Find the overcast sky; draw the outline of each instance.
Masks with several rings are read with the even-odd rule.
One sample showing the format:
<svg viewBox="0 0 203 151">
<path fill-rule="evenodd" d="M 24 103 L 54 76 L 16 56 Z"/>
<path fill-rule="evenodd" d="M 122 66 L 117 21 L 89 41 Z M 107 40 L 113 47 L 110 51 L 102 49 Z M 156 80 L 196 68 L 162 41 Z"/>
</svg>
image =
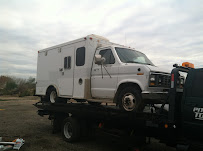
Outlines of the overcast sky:
<svg viewBox="0 0 203 151">
<path fill-rule="evenodd" d="M 174 63 L 180 64 L 186 61 L 194 63 L 195 67 L 199 67 L 203 68 L 203 0 L 152 0 L 101 0 L 99 1 L 93 0 L 8 0 L 0 0 L 0 75 L 9 75 L 26 78 L 30 76 L 36 77 L 37 51 L 44 48 L 72 40 L 91 34 L 95 34 L 103 36 L 114 42 L 132 47 L 146 54 L 155 65 L 166 68 L 171 69 Z"/>
</svg>

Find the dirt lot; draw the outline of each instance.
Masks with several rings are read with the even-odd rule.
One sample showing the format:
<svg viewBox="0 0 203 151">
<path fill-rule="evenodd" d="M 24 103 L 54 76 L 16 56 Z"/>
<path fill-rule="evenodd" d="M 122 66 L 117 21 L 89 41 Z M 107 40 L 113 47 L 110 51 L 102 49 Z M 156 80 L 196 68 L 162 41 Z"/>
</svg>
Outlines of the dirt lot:
<svg viewBox="0 0 203 151">
<path fill-rule="evenodd" d="M 17 138 L 22 138 L 26 141 L 24 145 L 20 150 L 25 151 L 61 151 L 66 150 L 73 151 L 77 151 L 81 150 L 86 151 L 123 151 L 128 150 L 128 144 L 124 143 L 121 139 L 115 138 L 106 134 L 101 133 L 97 133 L 94 139 L 82 140 L 79 142 L 72 144 L 65 142 L 62 138 L 60 133 L 52 134 L 52 128 L 49 120 L 45 117 L 41 117 L 37 115 L 37 108 L 31 105 L 39 101 L 37 97 L 26 97 L 22 98 L 5 96 L 0 98 L 0 137 L 3 137 L 3 141 L 11 141 Z M 157 143 L 159 142 L 154 139 L 152 143 L 143 147 L 142 150 L 147 151 L 174 151 L 175 149 L 167 147 L 163 144 Z"/>
</svg>

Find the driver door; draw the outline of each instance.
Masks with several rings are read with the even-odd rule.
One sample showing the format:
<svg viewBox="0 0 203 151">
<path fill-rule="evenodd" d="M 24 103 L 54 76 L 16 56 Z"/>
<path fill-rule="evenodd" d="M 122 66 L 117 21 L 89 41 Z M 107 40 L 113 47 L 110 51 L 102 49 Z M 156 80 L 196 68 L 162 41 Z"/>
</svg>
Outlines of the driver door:
<svg viewBox="0 0 203 151">
<path fill-rule="evenodd" d="M 93 65 L 91 73 L 91 87 L 92 97 L 95 98 L 114 98 L 115 93 L 117 85 L 118 77 L 118 63 L 115 58 L 114 56 L 115 56 L 112 50 L 112 49 L 107 47 L 107 48 L 100 49 L 96 51 L 96 55 L 100 55 L 105 58 L 105 60 L 104 65 L 100 65 L 96 64 L 93 62 Z"/>
<path fill-rule="evenodd" d="M 183 122 L 184 134 L 188 136 L 189 137 L 193 137 L 197 139 L 203 139 L 203 130 L 202 132 L 203 124 L 203 69 L 194 69 L 189 71 L 185 85 L 183 97 L 183 103 L 184 101 L 183 110 Z"/>
</svg>

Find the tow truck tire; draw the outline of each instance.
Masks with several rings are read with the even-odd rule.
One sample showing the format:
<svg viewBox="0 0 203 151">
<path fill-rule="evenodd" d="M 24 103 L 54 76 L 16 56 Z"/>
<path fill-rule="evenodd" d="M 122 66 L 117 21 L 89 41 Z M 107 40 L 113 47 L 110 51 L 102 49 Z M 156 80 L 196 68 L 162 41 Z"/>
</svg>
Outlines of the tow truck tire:
<svg viewBox="0 0 203 151">
<path fill-rule="evenodd" d="M 125 88 L 121 90 L 118 96 L 118 104 L 120 109 L 126 111 L 134 111 L 139 112 L 143 111 L 144 107 L 144 102 L 142 100 L 141 93 L 139 89 L 135 87 L 131 86 L 127 87 L 125 87 Z"/>
<path fill-rule="evenodd" d="M 79 121 L 75 118 L 71 117 L 66 118 L 63 122 L 62 127 L 62 134 L 65 141 L 69 142 L 73 142 L 78 140 L 80 136 L 80 125 Z"/>
</svg>

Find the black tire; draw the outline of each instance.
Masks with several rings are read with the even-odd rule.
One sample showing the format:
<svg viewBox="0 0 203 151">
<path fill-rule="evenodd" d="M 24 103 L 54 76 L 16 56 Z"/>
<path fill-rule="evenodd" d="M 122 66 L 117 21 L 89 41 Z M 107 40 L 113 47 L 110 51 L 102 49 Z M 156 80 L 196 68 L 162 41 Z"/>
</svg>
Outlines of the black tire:
<svg viewBox="0 0 203 151">
<path fill-rule="evenodd" d="M 53 87 L 52 87 L 48 90 L 47 94 L 47 98 L 48 102 L 53 103 L 51 104 L 58 103 L 60 102 L 60 97 L 59 99 L 56 89 Z"/>
<path fill-rule="evenodd" d="M 101 105 L 101 102 L 93 102 L 89 101 L 87 102 L 91 105 L 97 105 L 95 106 Z"/>
<path fill-rule="evenodd" d="M 74 118 L 70 117 L 66 118 L 63 122 L 62 127 L 62 133 L 64 140 L 68 142 L 72 142 L 77 141 L 80 137 L 80 124 L 78 120 Z"/>
<path fill-rule="evenodd" d="M 118 104 L 120 109 L 126 111 L 134 111 L 139 112 L 143 111 L 145 105 L 143 101 L 142 102 L 141 92 L 138 88 L 131 86 L 127 87 L 125 87 L 125 88 L 121 90 L 118 96 Z"/>
</svg>

